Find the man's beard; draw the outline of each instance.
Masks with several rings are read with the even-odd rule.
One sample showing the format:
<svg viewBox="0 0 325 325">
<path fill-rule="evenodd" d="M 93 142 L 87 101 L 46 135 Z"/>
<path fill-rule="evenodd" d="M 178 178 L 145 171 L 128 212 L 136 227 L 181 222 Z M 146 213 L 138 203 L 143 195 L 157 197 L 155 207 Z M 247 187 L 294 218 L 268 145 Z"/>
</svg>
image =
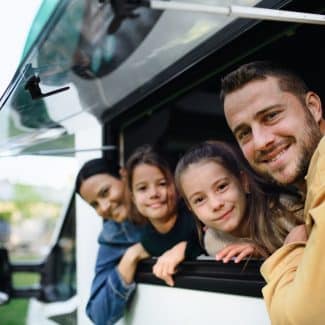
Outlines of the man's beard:
<svg viewBox="0 0 325 325">
<path fill-rule="evenodd" d="M 305 120 L 306 124 L 305 133 L 301 138 L 295 140 L 301 142 L 301 146 L 299 150 L 298 155 L 296 158 L 295 171 L 289 175 L 291 175 L 290 180 L 286 181 L 278 181 L 272 174 L 267 171 L 261 173 L 261 175 L 270 181 L 279 185 L 298 185 L 304 183 L 304 178 L 307 173 L 311 158 L 315 151 L 322 136 L 321 132 L 318 125 L 309 111 L 305 111 Z"/>
</svg>

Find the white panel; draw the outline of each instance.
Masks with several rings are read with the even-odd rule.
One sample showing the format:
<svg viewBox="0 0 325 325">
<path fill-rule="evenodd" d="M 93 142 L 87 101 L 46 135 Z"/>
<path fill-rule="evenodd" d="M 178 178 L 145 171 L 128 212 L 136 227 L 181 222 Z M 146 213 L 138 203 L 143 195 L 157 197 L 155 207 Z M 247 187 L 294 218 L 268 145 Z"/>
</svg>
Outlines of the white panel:
<svg viewBox="0 0 325 325">
<path fill-rule="evenodd" d="M 203 324 L 242 325 L 266 325 L 270 324 L 263 299 L 259 298 L 247 297 L 217 293 L 175 288 L 171 288 L 162 286 L 139 284 L 131 307 L 124 319 L 119 325 L 125 324 L 130 325 L 194 325 Z"/>
<path fill-rule="evenodd" d="M 86 203 L 77 195 L 76 205 L 77 225 L 76 233 L 77 239 L 77 291 L 80 303 L 78 310 L 78 324 L 87 325 L 92 324 L 85 313 L 85 308 L 90 292 L 91 281 L 94 275 L 95 261 L 98 249 L 97 238 L 102 226 L 102 219 L 96 214 L 95 210 Z M 89 115 L 85 128 L 75 133 L 76 144 L 76 149 L 89 148 L 99 148 L 102 144 L 102 130 L 101 126 L 93 116 Z M 79 164 L 80 168 L 84 162 L 100 156 L 100 152 L 96 151 L 92 152 L 90 151 L 77 154 Z"/>
</svg>

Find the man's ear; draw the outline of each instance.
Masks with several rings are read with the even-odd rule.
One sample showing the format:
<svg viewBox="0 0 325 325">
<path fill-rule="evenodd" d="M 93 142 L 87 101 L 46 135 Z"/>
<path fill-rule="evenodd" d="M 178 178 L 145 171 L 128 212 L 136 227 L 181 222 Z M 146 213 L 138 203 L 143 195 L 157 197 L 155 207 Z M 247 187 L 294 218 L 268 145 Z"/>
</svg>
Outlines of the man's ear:
<svg viewBox="0 0 325 325">
<path fill-rule="evenodd" d="M 249 182 L 247 174 L 243 171 L 241 171 L 240 174 L 240 181 L 244 190 L 246 194 L 249 194 L 250 193 L 250 189 Z"/>
<path fill-rule="evenodd" d="M 310 112 L 317 123 L 319 123 L 322 118 L 322 106 L 320 97 L 314 92 L 310 91 L 306 94 L 305 101 L 306 106 Z"/>
</svg>

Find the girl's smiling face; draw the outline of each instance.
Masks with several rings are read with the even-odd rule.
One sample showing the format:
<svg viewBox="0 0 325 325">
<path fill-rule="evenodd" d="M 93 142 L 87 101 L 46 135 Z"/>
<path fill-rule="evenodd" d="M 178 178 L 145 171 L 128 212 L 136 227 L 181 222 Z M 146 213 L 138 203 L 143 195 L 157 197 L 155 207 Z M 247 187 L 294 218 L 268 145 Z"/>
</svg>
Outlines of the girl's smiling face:
<svg viewBox="0 0 325 325">
<path fill-rule="evenodd" d="M 147 164 L 140 164 L 134 168 L 132 179 L 132 193 L 133 201 L 140 214 L 147 218 L 152 222 L 165 219 L 167 220 L 175 214 L 176 206 L 176 192 L 174 183 L 164 175 L 158 167 Z"/>
<path fill-rule="evenodd" d="M 180 179 L 181 186 L 187 202 L 192 210 L 203 223 L 212 228 L 219 230 L 241 237 L 244 231 L 246 215 L 246 196 L 245 189 L 247 189 L 247 181 L 243 174 L 240 180 L 232 174 L 220 164 L 214 161 L 209 160 L 191 164 L 182 173 Z"/>
</svg>

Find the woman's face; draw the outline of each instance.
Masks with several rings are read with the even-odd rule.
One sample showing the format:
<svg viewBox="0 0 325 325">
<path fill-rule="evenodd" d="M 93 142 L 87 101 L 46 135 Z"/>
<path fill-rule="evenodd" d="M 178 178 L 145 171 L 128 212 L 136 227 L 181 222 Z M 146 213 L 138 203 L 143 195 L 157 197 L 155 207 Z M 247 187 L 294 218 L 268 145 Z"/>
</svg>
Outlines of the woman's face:
<svg viewBox="0 0 325 325">
<path fill-rule="evenodd" d="M 239 180 L 220 164 L 212 161 L 203 162 L 192 164 L 183 172 L 180 179 L 182 188 L 185 195 L 186 199 L 192 210 L 201 221 L 208 226 L 215 229 L 230 233 L 236 236 L 241 236 L 243 229 L 242 225 L 245 218 L 246 208 L 246 197 L 244 187 L 244 180 Z"/>
<path fill-rule="evenodd" d="M 140 214 L 152 221 L 169 218 L 175 213 L 176 205 L 176 193 L 174 183 L 167 179 L 160 169 L 155 166 L 144 164 L 140 164 L 133 169 L 132 186 L 132 191 L 133 201 Z"/>
<path fill-rule="evenodd" d="M 127 202 L 125 194 L 125 186 L 123 182 L 119 179 L 108 174 L 97 174 L 90 177 L 83 181 L 80 188 L 80 194 L 84 200 L 92 206 L 96 210 L 97 214 L 105 219 L 114 220 L 112 221 L 120 222 L 124 221 L 128 213 L 128 209 Z"/>
</svg>

